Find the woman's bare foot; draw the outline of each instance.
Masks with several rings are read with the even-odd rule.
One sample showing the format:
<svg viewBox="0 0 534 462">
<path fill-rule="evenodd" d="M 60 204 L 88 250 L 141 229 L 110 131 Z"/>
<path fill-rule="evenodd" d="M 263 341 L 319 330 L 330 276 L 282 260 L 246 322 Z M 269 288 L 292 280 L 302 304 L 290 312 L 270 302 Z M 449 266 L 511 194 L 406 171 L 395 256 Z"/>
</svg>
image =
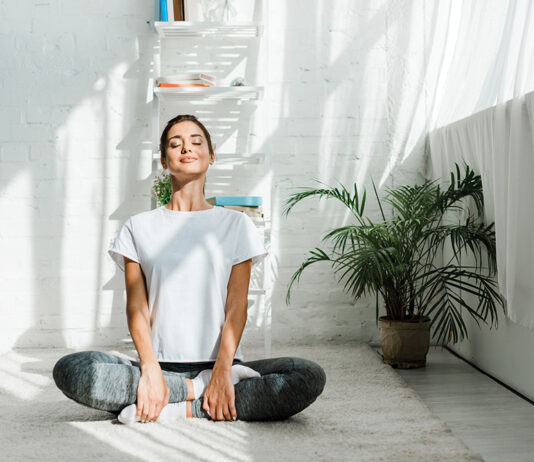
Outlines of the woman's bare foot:
<svg viewBox="0 0 534 462">
<path fill-rule="evenodd" d="M 210 381 L 213 369 L 204 369 L 192 380 L 193 388 L 193 398 L 187 398 L 190 399 L 194 399 L 202 397 Z M 253 378 L 257 377 L 257 378 L 261 377 L 260 373 L 247 366 L 239 364 L 234 364 L 231 368 L 231 378 L 234 385 L 245 379 Z"/>
</svg>

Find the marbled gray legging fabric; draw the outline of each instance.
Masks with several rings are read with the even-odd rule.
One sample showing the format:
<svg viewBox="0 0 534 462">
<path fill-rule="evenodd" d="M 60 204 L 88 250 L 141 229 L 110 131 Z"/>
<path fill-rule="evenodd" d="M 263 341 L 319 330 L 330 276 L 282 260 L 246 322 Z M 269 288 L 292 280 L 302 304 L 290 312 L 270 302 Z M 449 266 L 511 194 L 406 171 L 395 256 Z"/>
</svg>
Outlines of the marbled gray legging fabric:
<svg viewBox="0 0 534 462">
<path fill-rule="evenodd" d="M 326 382 L 326 375 L 321 366 L 310 360 L 294 357 L 277 357 L 243 362 L 235 359 L 233 363 L 245 365 L 259 372 L 262 376 L 243 380 L 235 385 L 235 404 L 238 420 L 252 421 L 283 420 L 301 411 L 313 403 L 323 390 Z M 140 378 L 140 363 L 98 351 L 82 351 L 63 356 L 56 363 L 53 369 L 53 377 L 57 386 L 66 396 L 83 405 L 117 414 L 125 407 L 136 402 L 138 382 Z M 200 363 L 159 363 L 170 391 L 169 402 L 186 401 L 188 392 L 185 378 L 194 378 L 201 370 L 212 368 L 215 361 Z M 212 419 L 202 407 L 203 397 L 192 400 L 192 412 L 194 417 Z"/>
</svg>

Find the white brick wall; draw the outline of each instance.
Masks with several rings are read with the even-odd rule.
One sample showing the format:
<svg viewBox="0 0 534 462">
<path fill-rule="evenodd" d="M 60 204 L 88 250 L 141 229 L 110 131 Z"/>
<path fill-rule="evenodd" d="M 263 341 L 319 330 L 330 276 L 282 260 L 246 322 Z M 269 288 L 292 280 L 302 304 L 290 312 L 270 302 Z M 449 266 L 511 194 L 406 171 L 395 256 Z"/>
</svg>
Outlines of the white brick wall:
<svg viewBox="0 0 534 462">
<path fill-rule="evenodd" d="M 80 2 L 59 0 L 14 2 L 0 1 L 0 89 L 2 93 L 0 112 L 0 233 L 1 277 L 0 352 L 14 346 L 52 346 L 87 347 L 120 341 L 127 336 L 122 272 L 118 272 L 106 252 L 109 242 L 129 215 L 150 207 L 151 181 L 150 136 L 150 106 L 144 102 L 156 36 L 152 31 L 153 5 L 146 1 Z M 423 71 L 423 6 L 417 1 L 270 1 L 264 40 L 268 40 L 267 74 L 261 76 L 266 87 L 265 101 L 268 111 L 268 126 L 264 133 L 254 130 L 254 145 L 271 155 L 272 207 L 273 212 L 272 259 L 275 269 L 272 328 L 274 341 L 352 338 L 378 341 L 374 317 L 374 299 L 360 301 L 355 305 L 336 282 L 329 264 L 317 264 L 307 269 L 293 289 L 291 306 L 284 305 L 288 279 L 315 246 L 325 248 L 319 241 L 326 232 L 349 221 L 341 205 L 329 200 L 307 199 L 294 208 L 287 219 L 281 215 L 284 202 L 297 186 L 313 186 L 312 177 L 334 184 L 338 179 L 351 189 L 355 179 L 369 187 L 371 175 L 385 186 L 415 181 L 422 159 L 421 138 L 425 125 L 423 93 L 417 75 Z M 406 152 L 410 153 L 409 163 L 400 164 Z M 369 210 L 376 215 L 376 205 L 369 201 Z"/>
<path fill-rule="evenodd" d="M 423 58 L 423 42 L 417 40 L 423 33 L 422 6 L 412 2 L 337 1 L 333 2 L 277 1 L 272 5 L 269 31 L 270 79 L 268 91 L 272 126 L 270 143 L 273 163 L 275 249 L 278 274 L 273 299 L 273 339 L 281 341 L 292 339 L 321 340 L 349 338 L 378 342 L 378 330 L 375 324 L 375 298 L 359 300 L 354 306 L 351 296 L 343 291 L 330 265 L 324 261 L 304 269 L 299 284 L 292 287 L 290 307 L 285 306 L 287 283 L 314 247 L 329 250 L 320 240 L 332 228 L 355 222 L 345 212 L 344 206 L 331 199 L 305 199 L 294 207 L 287 218 L 280 215 L 284 202 L 300 186 L 319 186 L 310 179 L 317 178 L 334 186 L 340 181 L 351 191 L 354 181 L 370 188 L 370 176 L 386 185 L 415 182 L 423 151 L 420 145 L 411 154 L 409 168 L 400 168 L 400 162 L 393 162 L 390 175 L 384 173 L 393 152 L 406 150 L 407 130 L 421 137 L 424 132 L 424 117 L 420 117 L 414 126 L 411 122 L 425 107 L 410 108 L 413 99 L 404 97 L 407 69 L 422 72 Z M 370 197 L 366 208 L 373 217 L 379 216 L 376 204 Z M 406 42 L 410 36 L 414 38 L 408 56 Z M 403 20 L 411 26 L 405 28 L 399 27 Z M 413 22 L 406 20 L 411 13 Z"/>
</svg>

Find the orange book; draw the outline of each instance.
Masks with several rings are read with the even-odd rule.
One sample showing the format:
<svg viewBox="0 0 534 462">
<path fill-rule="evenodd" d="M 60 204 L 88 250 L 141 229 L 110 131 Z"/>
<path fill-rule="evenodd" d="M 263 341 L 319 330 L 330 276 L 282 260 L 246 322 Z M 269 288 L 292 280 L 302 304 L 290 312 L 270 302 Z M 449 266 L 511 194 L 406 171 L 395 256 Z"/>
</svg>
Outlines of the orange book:
<svg viewBox="0 0 534 462">
<path fill-rule="evenodd" d="M 213 85 L 201 84 L 182 84 L 164 83 L 160 83 L 159 82 L 158 87 L 209 87 Z"/>
</svg>

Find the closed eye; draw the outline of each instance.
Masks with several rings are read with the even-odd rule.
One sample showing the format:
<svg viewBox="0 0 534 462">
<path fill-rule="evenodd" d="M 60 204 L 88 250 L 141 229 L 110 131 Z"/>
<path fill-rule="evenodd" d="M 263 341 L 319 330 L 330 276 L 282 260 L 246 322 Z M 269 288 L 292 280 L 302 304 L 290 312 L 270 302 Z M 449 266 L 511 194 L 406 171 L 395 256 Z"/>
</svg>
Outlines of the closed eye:
<svg viewBox="0 0 534 462">
<path fill-rule="evenodd" d="M 171 148 L 177 148 L 181 146 L 181 144 L 178 144 L 174 145 L 170 145 Z M 191 143 L 194 145 L 201 145 L 201 143 Z"/>
</svg>

